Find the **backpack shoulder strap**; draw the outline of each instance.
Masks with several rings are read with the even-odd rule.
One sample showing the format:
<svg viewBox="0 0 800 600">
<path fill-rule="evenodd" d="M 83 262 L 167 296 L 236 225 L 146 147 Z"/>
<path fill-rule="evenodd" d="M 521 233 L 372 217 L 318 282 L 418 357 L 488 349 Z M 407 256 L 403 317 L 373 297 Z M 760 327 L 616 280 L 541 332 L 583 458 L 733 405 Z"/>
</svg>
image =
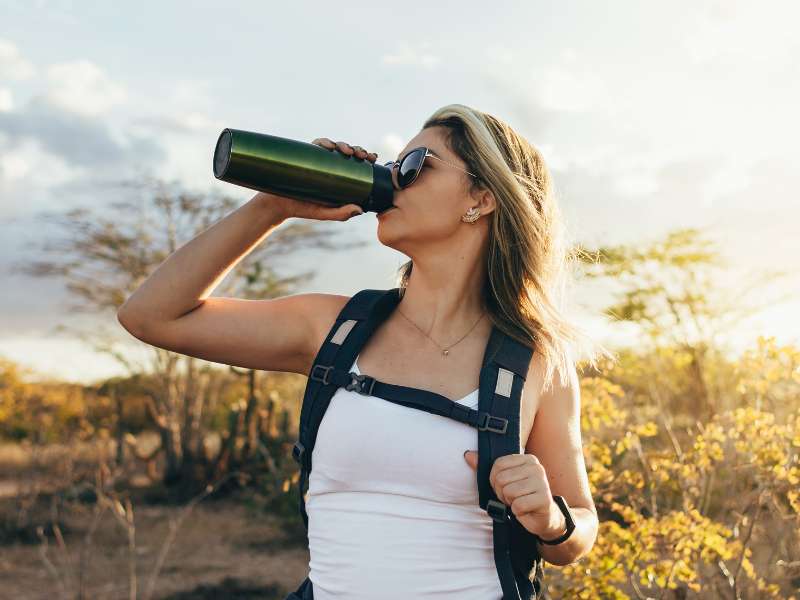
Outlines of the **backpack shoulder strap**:
<svg viewBox="0 0 800 600">
<path fill-rule="evenodd" d="M 479 495 L 479 505 L 492 517 L 493 529 L 494 557 L 503 592 L 504 600 L 531 600 L 539 597 L 541 586 L 541 561 L 535 536 L 526 530 L 517 520 L 509 508 L 498 499 L 489 481 L 489 475 L 494 462 L 503 455 L 524 453 L 524 444 L 520 435 L 520 416 L 522 392 L 533 353 L 533 348 L 518 341 L 494 326 L 488 342 L 480 375 L 479 409 L 509 421 L 504 431 L 488 429 L 478 431 L 478 464 L 477 475 Z M 537 570 L 532 581 L 531 570 Z"/>
<path fill-rule="evenodd" d="M 293 458 L 300 464 L 299 499 L 300 512 L 307 530 L 308 519 L 305 507 L 305 487 L 312 468 L 311 459 L 320 423 L 337 388 L 329 381 L 328 374 L 333 369 L 348 369 L 363 346 L 375 330 L 387 317 L 400 300 L 399 287 L 386 290 L 364 289 L 350 298 L 338 315 L 316 356 L 310 371 L 301 409 L 298 440 L 292 450 Z"/>
</svg>

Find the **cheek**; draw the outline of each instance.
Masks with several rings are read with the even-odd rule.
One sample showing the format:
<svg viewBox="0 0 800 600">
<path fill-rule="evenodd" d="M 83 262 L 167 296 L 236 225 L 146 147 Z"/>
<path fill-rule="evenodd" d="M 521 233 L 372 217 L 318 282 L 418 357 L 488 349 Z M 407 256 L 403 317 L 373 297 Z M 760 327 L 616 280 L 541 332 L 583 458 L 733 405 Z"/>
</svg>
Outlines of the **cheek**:
<svg viewBox="0 0 800 600">
<path fill-rule="evenodd" d="M 458 216 L 460 210 L 459 206 L 463 205 L 463 196 L 459 188 L 447 181 L 435 181 L 430 180 L 425 182 L 416 189 L 409 188 L 407 197 L 403 199 L 402 207 L 408 206 L 408 213 L 415 219 L 421 219 L 432 225 L 452 223 L 454 216 Z"/>
<path fill-rule="evenodd" d="M 439 207 L 432 205 L 422 206 L 406 203 L 398 210 L 379 219 L 377 232 L 378 238 L 385 245 L 393 245 L 405 242 L 420 242 L 449 237 L 458 229 L 458 219 L 453 219 L 453 215 Z"/>
<path fill-rule="evenodd" d="M 432 180 L 419 180 L 420 185 L 411 187 L 403 191 L 398 203 L 399 208 L 378 220 L 378 236 L 382 244 L 402 240 L 426 239 L 446 237 L 453 234 L 460 225 L 460 208 L 463 204 L 463 196 L 457 186 L 446 182 L 436 186 Z"/>
</svg>

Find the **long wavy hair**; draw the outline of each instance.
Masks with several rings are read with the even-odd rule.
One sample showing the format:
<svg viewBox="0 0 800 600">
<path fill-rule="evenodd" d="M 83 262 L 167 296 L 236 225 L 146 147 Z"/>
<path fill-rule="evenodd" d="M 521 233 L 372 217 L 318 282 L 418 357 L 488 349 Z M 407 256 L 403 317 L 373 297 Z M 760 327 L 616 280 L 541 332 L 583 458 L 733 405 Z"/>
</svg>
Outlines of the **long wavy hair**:
<svg viewBox="0 0 800 600">
<path fill-rule="evenodd" d="M 487 277 L 482 293 L 488 316 L 498 329 L 543 355 L 545 367 L 545 390 L 557 369 L 563 386 L 569 378 L 569 365 L 582 353 L 595 368 L 598 354 L 615 361 L 612 353 L 562 316 L 562 304 L 579 252 L 566 244 L 566 230 L 556 201 L 551 175 L 539 151 L 503 121 L 489 114 L 461 104 L 451 104 L 436 110 L 425 122 L 422 129 L 438 125 L 446 128 L 446 144 L 478 178 L 470 178 L 470 192 L 488 188 L 494 194 L 497 206 L 491 217 L 486 265 Z M 399 268 L 396 284 L 403 296 L 413 268 L 413 261 L 409 260 Z"/>
</svg>

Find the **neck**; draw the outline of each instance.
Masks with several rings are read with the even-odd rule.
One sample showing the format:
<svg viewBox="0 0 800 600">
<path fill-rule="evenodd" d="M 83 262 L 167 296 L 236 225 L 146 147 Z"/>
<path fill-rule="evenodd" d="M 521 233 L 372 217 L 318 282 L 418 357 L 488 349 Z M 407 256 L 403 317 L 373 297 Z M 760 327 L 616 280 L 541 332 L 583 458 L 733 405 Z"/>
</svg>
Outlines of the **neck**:
<svg viewBox="0 0 800 600">
<path fill-rule="evenodd" d="M 485 276 L 481 269 L 475 269 L 464 261 L 453 261 L 451 257 L 440 255 L 419 260 L 414 258 L 413 268 L 406 288 L 398 307 L 402 314 L 434 340 L 443 346 L 454 343 L 475 325 L 486 311 L 482 298 L 482 291 L 485 280 Z M 467 337 L 474 335 L 483 329 L 489 321 L 484 318 L 485 322 L 477 324 Z"/>
</svg>

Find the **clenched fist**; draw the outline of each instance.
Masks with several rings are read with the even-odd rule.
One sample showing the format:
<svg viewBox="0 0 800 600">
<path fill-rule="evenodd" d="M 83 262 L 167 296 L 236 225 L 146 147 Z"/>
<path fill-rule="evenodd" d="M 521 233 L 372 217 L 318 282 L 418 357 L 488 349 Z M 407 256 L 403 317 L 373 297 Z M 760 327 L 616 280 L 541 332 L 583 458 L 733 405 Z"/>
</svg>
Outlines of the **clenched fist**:
<svg viewBox="0 0 800 600">
<path fill-rule="evenodd" d="M 544 468 L 534 454 L 510 454 L 499 457 L 492 466 L 489 478 L 490 484 L 499 500 L 509 507 L 519 522 L 530 532 L 546 540 L 559 536 L 566 528 L 566 520 L 552 496 Z M 463 457 L 473 470 L 477 472 L 478 464 L 478 451 L 466 451 Z"/>
</svg>

